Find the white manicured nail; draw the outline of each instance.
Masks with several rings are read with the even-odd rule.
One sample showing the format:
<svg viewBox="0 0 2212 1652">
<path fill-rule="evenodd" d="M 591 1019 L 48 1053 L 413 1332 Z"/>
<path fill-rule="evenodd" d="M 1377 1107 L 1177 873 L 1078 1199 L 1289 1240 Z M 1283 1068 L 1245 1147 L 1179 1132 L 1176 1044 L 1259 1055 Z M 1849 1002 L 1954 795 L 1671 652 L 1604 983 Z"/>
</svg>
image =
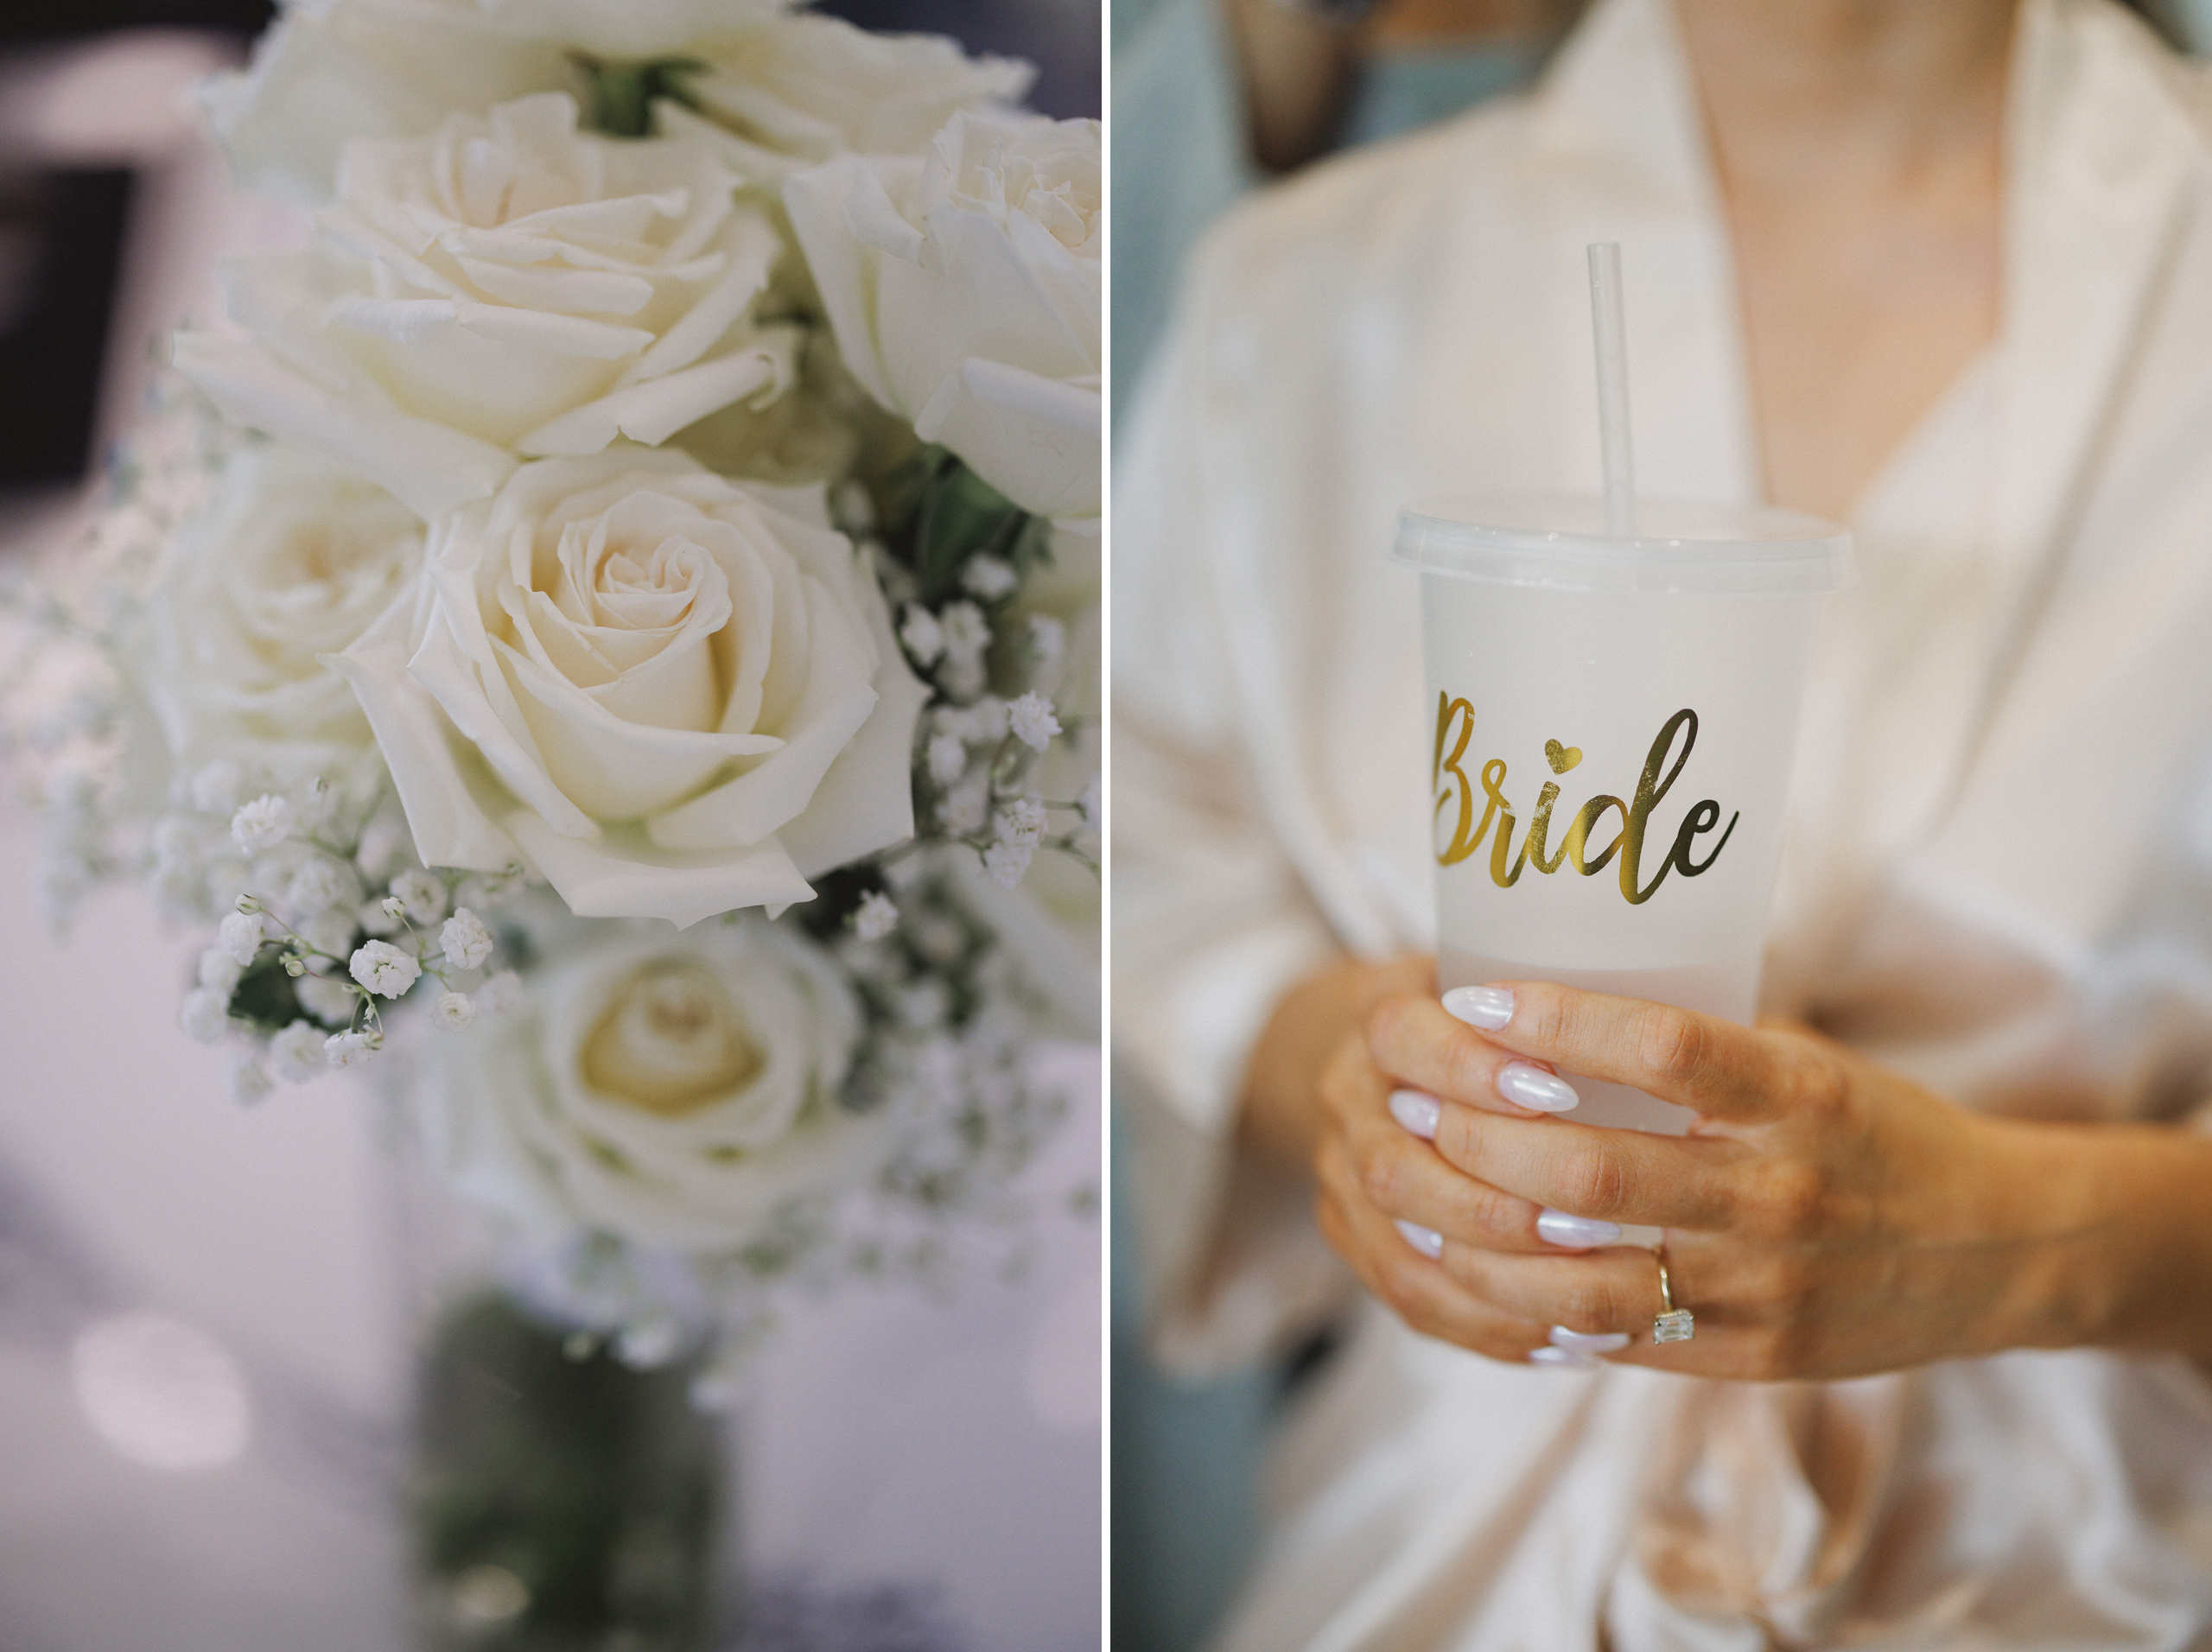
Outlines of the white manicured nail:
<svg viewBox="0 0 2212 1652">
<path fill-rule="evenodd" d="M 1527 1358 L 1531 1364 L 1556 1368 L 1589 1369 L 1597 1368 L 1599 1363 L 1586 1355 L 1555 1346 L 1541 1346 L 1530 1351 Z"/>
<path fill-rule="evenodd" d="M 1524 1061 L 1516 1060 L 1507 1064 L 1494 1080 L 1497 1091 L 1507 1100 L 1532 1109 L 1548 1112 L 1562 1112 L 1577 1107 L 1580 1099 L 1576 1091 L 1560 1077 Z"/>
<path fill-rule="evenodd" d="M 1417 1090 L 1401 1089 L 1392 1092 L 1389 1098 L 1389 1109 L 1393 1117 L 1411 1134 L 1424 1140 L 1434 1140 L 1440 1115 L 1440 1103 L 1435 1097 Z"/>
<path fill-rule="evenodd" d="M 1396 1220 L 1394 1224 L 1412 1247 L 1431 1259 L 1440 1258 L 1443 1242 L 1440 1233 L 1403 1220 Z"/>
<path fill-rule="evenodd" d="M 1618 1224 L 1605 1221 L 1579 1217 L 1548 1207 L 1541 1212 L 1535 1225 L 1540 1237 L 1551 1244 L 1570 1249 L 1588 1249 L 1611 1245 L 1619 1241 L 1622 1230 Z"/>
<path fill-rule="evenodd" d="M 1578 1333 L 1561 1326 L 1553 1326 L 1548 1333 L 1554 1347 L 1579 1354 L 1592 1355 L 1617 1351 L 1628 1346 L 1631 1339 L 1627 1333 Z"/>
<path fill-rule="evenodd" d="M 1468 1024 L 1484 1030 L 1499 1030 L 1511 1020 L 1515 997 L 1509 989 L 1493 987 L 1462 987 L 1443 994 L 1441 1002 L 1447 1013 Z"/>
</svg>

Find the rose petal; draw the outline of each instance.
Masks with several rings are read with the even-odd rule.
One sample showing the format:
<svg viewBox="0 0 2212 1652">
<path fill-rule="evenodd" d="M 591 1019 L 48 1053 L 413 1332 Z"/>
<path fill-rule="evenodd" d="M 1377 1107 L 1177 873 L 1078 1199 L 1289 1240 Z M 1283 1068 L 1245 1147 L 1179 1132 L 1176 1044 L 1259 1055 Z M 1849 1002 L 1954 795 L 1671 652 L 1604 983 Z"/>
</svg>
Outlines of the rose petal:
<svg viewBox="0 0 2212 1652">
<path fill-rule="evenodd" d="M 871 649 L 817 579 L 805 580 L 808 678 L 798 704 L 783 724 L 786 746 L 744 772 L 686 803 L 650 816 L 645 825 L 655 844 L 671 849 L 723 848 L 759 843 L 804 810 L 836 756 L 864 724 L 877 701 Z"/>
<path fill-rule="evenodd" d="M 772 736 L 656 728 L 616 716 L 587 692 L 550 673 L 509 645 L 494 639 L 493 644 L 551 782 L 575 809 L 601 822 L 638 818 L 669 806 L 696 791 L 731 760 L 744 758 L 775 761 L 787 744 Z"/>
<path fill-rule="evenodd" d="M 444 425 L 342 397 L 311 383 L 252 344 L 203 333 L 178 333 L 173 341 L 173 365 L 213 400 L 236 423 L 315 446 L 380 484 L 427 520 L 494 492 L 517 464 L 512 454 Z"/>
<path fill-rule="evenodd" d="M 388 17 L 370 7 L 285 8 L 256 44 L 251 68 L 204 81 L 196 92 L 240 186 L 304 206 L 329 199 L 335 187 L 340 151 L 349 139 L 398 137 L 429 130 L 452 108 L 483 108 L 562 80 L 566 66 L 560 41 L 502 37 L 473 21 L 469 10 L 448 9 L 434 21 L 422 8 L 397 10 Z"/>
<path fill-rule="evenodd" d="M 864 597 L 870 628 L 875 634 L 879 663 L 873 683 L 879 698 L 868 720 L 824 774 L 804 812 L 778 829 L 778 839 L 805 876 L 814 877 L 910 838 L 914 832 L 911 765 L 915 724 L 932 690 L 912 674 L 891 632 L 888 612 L 880 593 L 871 587 Z"/>
<path fill-rule="evenodd" d="M 454 532 L 455 526 L 480 520 L 474 511 L 450 520 L 435 529 L 428 572 L 437 594 L 409 666 L 410 675 L 438 702 L 462 738 L 469 741 L 506 786 L 566 836 L 595 839 L 600 829 L 554 785 L 483 624 L 470 562 L 467 532 Z"/>
<path fill-rule="evenodd" d="M 880 264 L 875 321 L 889 378 L 916 406 L 961 358 L 977 356 L 1017 364 L 1047 378 L 1075 378 L 1100 371 L 1100 265 L 1043 237 L 1044 250 L 1028 257 L 1015 239 L 1019 224 L 1004 227 L 983 212 L 946 206 L 929 215 L 929 253 L 919 266 L 887 259 Z"/>
<path fill-rule="evenodd" d="M 787 554 L 779 558 L 764 558 L 762 567 L 772 581 L 770 604 L 753 616 L 758 626 L 731 640 L 739 646 L 760 651 L 758 656 L 731 660 L 749 692 L 744 700 L 734 694 L 726 713 L 725 728 L 749 728 L 764 732 L 784 733 L 808 680 L 809 603 L 803 580 L 806 569 L 800 558 L 812 556 L 824 539 L 835 545 L 837 555 L 849 556 L 849 546 L 842 536 L 803 534 L 787 526 L 775 535 Z"/>
<path fill-rule="evenodd" d="M 486 295 L 505 304 L 557 311 L 630 315 L 643 308 L 656 295 L 653 283 L 637 274 L 568 268 L 551 269 L 519 267 L 487 258 L 463 257 L 456 260 L 470 282 Z"/>
<path fill-rule="evenodd" d="M 734 549 L 716 548 L 726 580 L 731 609 L 728 623 L 713 638 L 715 657 L 727 692 L 719 725 L 726 734 L 760 731 L 764 685 L 772 660 L 777 615 L 798 599 L 797 566 L 781 546 L 764 547 L 747 543 Z"/>
<path fill-rule="evenodd" d="M 846 202 L 857 191 L 869 192 L 868 202 L 856 210 L 865 223 L 878 225 L 881 236 L 892 236 L 891 222 L 904 225 L 874 173 L 858 157 L 847 156 L 786 178 L 782 190 L 786 211 L 823 303 L 826 316 L 848 369 L 878 403 L 897 411 L 898 398 L 879 359 L 874 319 L 876 249 L 863 244 L 848 224 Z M 899 239 L 912 258 L 919 259 L 920 232 L 905 225 L 906 235 Z M 919 162 L 899 163 L 913 176 L 918 177 Z"/>
<path fill-rule="evenodd" d="M 988 482 L 1027 511 L 1050 517 L 1092 517 L 1100 511 L 1102 402 L 1098 391 L 1038 376 L 1001 362 L 971 357 L 946 378 L 914 421 L 916 435 L 949 448 Z"/>
<path fill-rule="evenodd" d="M 666 377 L 626 386 L 578 406 L 518 438 L 516 449 L 528 455 L 584 454 L 598 452 L 621 435 L 652 447 L 712 412 L 749 396 L 779 392 L 795 377 L 797 348 L 804 334 L 798 327 L 778 327 L 766 329 L 747 346 Z"/>
<path fill-rule="evenodd" d="M 768 284 L 770 272 L 784 250 L 781 239 L 763 217 L 748 215 L 733 225 L 722 245 L 729 263 L 718 281 L 628 369 L 617 388 L 675 372 L 695 365 L 746 311 Z"/>
<path fill-rule="evenodd" d="M 654 335 L 649 331 L 549 311 L 449 299 L 385 300 L 348 294 L 331 308 L 330 320 L 403 345 L 416 346 L 435 343 L 446 327 L 458 327 L 489 341 L 568 357 L 613 361 L 639 353 L 652 342 Z"/>
<path fill-rule="evenodd" d="M 657 99 L 653 106 L 654 124 L 664 136 L 709 148 L 722 165 L 736 175 L 767 183 L 810 165 L 819 157 L 783 154 L 748 141 L 671 99 Z"/>
<path fill-rule="evenodd" d="M 370 723 L 397 791 L 423 863 L 483 871 L 501 871 L 515 859 L 516 845 L 495 823 L 480 799 L 480 786 L 453 744 L 448 726 L 436 704 L 409 672 L 407 664 L 416 631 L 424 625 L 430 594 L 427 582 L 419 581 L 346 651 L 323 659 L 351 685 Z"/>
<path fill-rule="evenodd" d="M 726 848 L 696 855 L 659 848 L 632 829 L 610 829 L 595 845 L 562 836 L 529 811 L 515 811 L 504 823 L 515 841 L 576 915 L 589 917 L 645 917 L 663 918 L 681 929 L 709 917 L 743 907 L 811 899 L 814 892 L 772 837 L 736 854 Z"/>
<path fill-rule="evenodd" d="M 607 1012 L 611 992 L 635 982 L 636 975 L 609 972 L 599 979 L 600 991 L 565 997 L 554 1012 L 560 1019 L 558 1071 L 570 1118 L 620 1149 L 632 1162 L 692 1185 L 718 1180 L 721 1166 L 707 1154 L 733 1151 L 748 1153 L 771 1150 L 790 1132 L 823 1077 L 815 1040 L 802 1035 L 819 1013 L 801 977 L 787 968 L 780 949 L 769 948 L 763 957 L 736 954 L 709 972 L 728 998 L 728 1020 L 745 1033 L 760 1065 L 727 1100 L 674 1116 L 651 1112 L 582 1082 L 582 1051 Z M 641 1052 L 638 1066 L 650 1068 L 651 1052 Z M 699 955 L 671 956 L 691 963 L 705 962 Z"/>
</svg>

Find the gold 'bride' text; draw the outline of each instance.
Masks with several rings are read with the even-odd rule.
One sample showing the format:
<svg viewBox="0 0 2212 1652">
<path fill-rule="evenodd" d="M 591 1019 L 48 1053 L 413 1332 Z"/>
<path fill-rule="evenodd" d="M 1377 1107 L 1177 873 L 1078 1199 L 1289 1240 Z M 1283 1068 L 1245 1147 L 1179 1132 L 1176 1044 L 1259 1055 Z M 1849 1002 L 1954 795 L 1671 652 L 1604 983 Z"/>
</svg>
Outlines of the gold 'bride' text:
<svg viewBox="0 0 2212 1652">
<path fill-rule="evenodd" d="M 1692 859 L 1694 841 L 1719 822 L 1720 806 L 1711 798 L 1699 802 L 1683 819 L 1669 852 L 1647 886 L 1640 882 L 1640 863 L 1649 817 L 1677 778 L 1695 744 L 1699 719 L 1688 707 L 1667 720 L 1649 748 L 1631 804 L 1609 795 L 1594 796 L 1576 813 L 1558 850 L 1548 853 L 1553 812 L 1561 789 L 1555 781 L 1544 784 L 1517 856 L 1510 846 L 1516 814 L 1503 791 L 1508 767 L 1503 759 L 1491 759 L 1480 769 L 1479 788 L 1484 800 L 1478 820 L 1475 810 L 1477 785 L 1462 766 L 1474 730 L 1471 702 L 1440 692 L 1433 772 L 1436 816 L 1456 802 L 1457 812 L 1450 843 L 1436 852 L 1439 865 L 1452 866 L 1471 857 L 1487 834 L 1491 838 L 1490 875 L 1499 887 L 1511 887 L 1529 864 L 1548 875 L 1567 862 L 1586 877 L 1597 874 L 1619 855 L 1618 880 L 1623 897 L 1635 905 L 1649 900 L 1672 869 L 1694 878 L 1714 864 L 1741 815 L 1732 813 L 1719 839 L 1702 861 Z M 1589 837 L 1610 810 L 1622 817 L 1618 834 L 1594 856 L 1588 852 Z M 1669 767 L 1669 755 L 1679 733 L 1683 738 Z"/>
</svg>

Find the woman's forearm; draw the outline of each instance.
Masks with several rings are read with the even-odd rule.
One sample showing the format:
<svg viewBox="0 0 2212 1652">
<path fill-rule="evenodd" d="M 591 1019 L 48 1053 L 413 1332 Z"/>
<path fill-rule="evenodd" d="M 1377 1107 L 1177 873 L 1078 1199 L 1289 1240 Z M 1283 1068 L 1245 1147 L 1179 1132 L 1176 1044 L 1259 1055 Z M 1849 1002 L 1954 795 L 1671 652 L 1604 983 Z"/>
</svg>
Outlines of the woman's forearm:
<svg viewBox="0 0 2212 1652">
<path fill-rule="evenodd" d="M 2182 1353 L 2212 1369 L 2212 1138 L 2181 1128 L 2153 1125 L 2080 1126 L 2018 1123 L 2008 1127 L 2024 1169 L 2018 1183 L 2044 1237 L 2038 1262 L 2027 1269 L 2014 1293 L 2015 1345 L 2053 1347 L 2093 1345 L 2133 1350 Z"/>
</svg>

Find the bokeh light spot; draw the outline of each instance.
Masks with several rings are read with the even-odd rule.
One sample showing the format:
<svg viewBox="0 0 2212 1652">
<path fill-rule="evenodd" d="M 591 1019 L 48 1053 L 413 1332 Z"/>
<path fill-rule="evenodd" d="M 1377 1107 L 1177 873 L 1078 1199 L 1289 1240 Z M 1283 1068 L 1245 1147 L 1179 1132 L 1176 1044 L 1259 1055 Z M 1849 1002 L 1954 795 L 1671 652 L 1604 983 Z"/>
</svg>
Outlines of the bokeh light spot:
<svg viewBox="0 0 2212 1652">
<path fill-rule="evenodd" d="M 238 1458 L 250 1438 L 250 1409 L 242 1374 L 232 1356 L 205 1331 L 161 1314 L 138 1313 L 102 1319 L 87 1327 L 73 1342 L 72 1362 L 76 1397 L 94 1429 L 119 1455 L 146 1466 L 178 1471 L 214 1467 Z"/>
</svg>

